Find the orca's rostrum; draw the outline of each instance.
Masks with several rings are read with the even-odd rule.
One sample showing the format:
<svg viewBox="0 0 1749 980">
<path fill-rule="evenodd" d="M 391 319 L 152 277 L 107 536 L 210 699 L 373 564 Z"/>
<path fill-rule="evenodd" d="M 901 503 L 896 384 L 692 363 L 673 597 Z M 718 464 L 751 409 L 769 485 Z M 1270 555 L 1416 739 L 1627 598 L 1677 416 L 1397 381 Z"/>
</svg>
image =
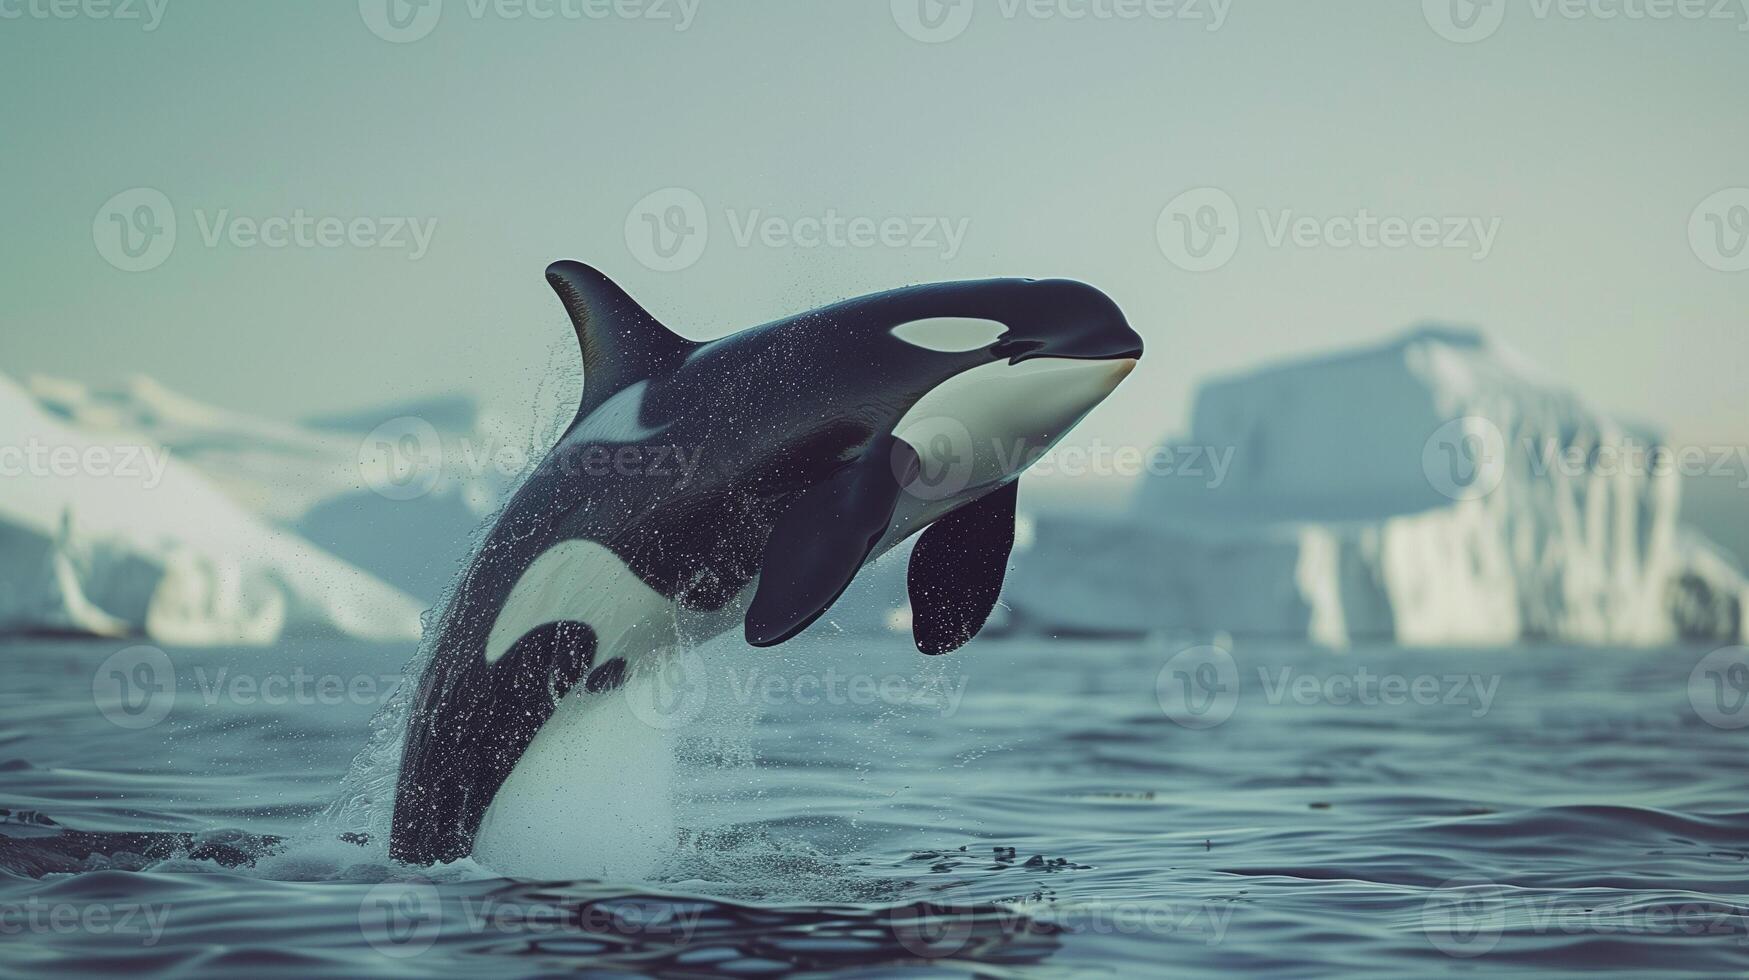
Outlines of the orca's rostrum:
<svg viewBox="0 0 1749 980">
<path fill-rule="evenodd" d="M 768 647 L 795 637 L 829 609 L 863 566 L 912 534 L 923 531 L 909 562 L 915 644 L 926 654 L 950 653 L 978 634 L 997 600 L 1012 548 L 1019 473 L 1126 378 L 1142 353 L 1142 341 L 1103 292 L 1076 281 L 1009 279 L 919 285 L 861 297 L 701 343 L 672 333 L 598 270 L 563 260 L 546 274 L 577 330 L 585 387 L 576 419 L 506 505 L 451 594 L 410 714 L 393 814 L 391 856 L 413 864 L 453 860 L 487 847 L 493 827 L 541 840 L 567 831 L 551 824 L 555 751 L 587 728 L 561 725 L 555 714 L 583 717 L 657 654 L 719 634 L 741 619 L 748 643 Z M 540 874 L 549 868 L 498 866 L 528 862 L 516 857 L 493 865 L 503 873 Z"/>
</svg>

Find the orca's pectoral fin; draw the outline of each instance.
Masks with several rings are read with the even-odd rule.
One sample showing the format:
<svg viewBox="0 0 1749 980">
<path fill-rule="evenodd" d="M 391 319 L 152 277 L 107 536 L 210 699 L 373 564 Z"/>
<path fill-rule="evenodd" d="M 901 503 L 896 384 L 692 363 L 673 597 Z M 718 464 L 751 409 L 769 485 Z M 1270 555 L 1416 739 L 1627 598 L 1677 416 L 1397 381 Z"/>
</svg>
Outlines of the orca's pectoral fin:
<svg viewBox="0 0 1749 980">
<path fill-rule="evenodd" d="M 924 530 L 911 556 L 908 572 L 908 590 L 912 607 L 914 641 L 921 652 L 932 656 L 952 652 L 969 642 L 983 628 L 998 599 L 1014 542 L 1018 484 L 1016 480 L 948 514 Z"/>
<path fill-rule="evenodd" d="M 904 486 L 912 480 L 920 467 L 914 448 L 890 435 L 878 436 L 862 456 L 832 477 L 801 492 L 778 521 L 766 546 L 758 588 L 745 618 L 745 637 L 752 646 L 767 647 L 782 643 L 806 629 L 839 598 L 890 525 Z"/>
</svg>

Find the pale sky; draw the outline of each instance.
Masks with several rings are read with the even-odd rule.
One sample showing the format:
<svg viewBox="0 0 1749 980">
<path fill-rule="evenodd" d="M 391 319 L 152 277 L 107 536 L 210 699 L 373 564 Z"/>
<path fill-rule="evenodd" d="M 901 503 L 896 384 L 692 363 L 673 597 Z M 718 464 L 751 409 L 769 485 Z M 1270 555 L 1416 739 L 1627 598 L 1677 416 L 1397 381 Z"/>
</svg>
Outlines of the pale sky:
<svg viewBox="0 0 1749 980">
<path fill-rule="evenodd" d="M 1749 18 L 1733 1 L 1728 20 L 1605 17 L 1621 0 L 1567 7 L 1515 1 L 1487 37 L 1456 41 L 1444 0 L 1190 2 L 1111 0 L 977 0 L 968 10 L 930 0 L 620 0 L 631 18 L 582 0 L 276 3 L 128 0 L 137 20 L 91 17 L 115 0 L 0 0 L 0 168 L 0 372 L 106 380 L 141 371 L 202 400 L 284 419 L 459 389 L 516 413 L 551 379 L 574 372 L 564 317 L 540 277 L 548 261 L 569 256 L 600 266 L 681 333 L 707 338 L 857 293 L 918 281 L 1013 275 L 1079 277 L 1111 293 L 1149 344 L 1143 366 L 1077 436 L 1144 446 L 1183 426 L 1196 379 L 1291 355 L 1372 341 L 1426 319 L 1478 325 L 1611 410 L 1661 425 L 1677 440 L 1743 440 L 1749 333 L 1749 272 L 1730 272 L 1749 196 L 1716 198 L 1712 219 L 1695 209 L 1721 190 L 1749 187 Z M 1227 196 L 1238 218 L 1237 250 L 1214 271 L 1188 272 L 1156 235 L 1163 208 L 1185 191 L 1211 186 Z M 1435 220 L 1441 247 L 1348 247 L 1344 223 L 1297 243 L 1293 220 L 1360 217 Z M 639 202 L 668 187 L 695 194 L 709 232 L 696 254 L 657 255 L 644 211 L 669 235 L 695 202 L 686 192 Z M 165 255 L 117 251 L 146 248 L 137 187 L 161 193 L 176 218 L 176 245 Z M 907 232 L 884 245 L 841 239 L 803 247 L 829 213 L 868 229 L 900 217 Z M 306 244 L 267 248 L 254 239 L 301 215 L 311 218 Z M 926 24 L 955 37 L 925 44 Z"/>
</svg>

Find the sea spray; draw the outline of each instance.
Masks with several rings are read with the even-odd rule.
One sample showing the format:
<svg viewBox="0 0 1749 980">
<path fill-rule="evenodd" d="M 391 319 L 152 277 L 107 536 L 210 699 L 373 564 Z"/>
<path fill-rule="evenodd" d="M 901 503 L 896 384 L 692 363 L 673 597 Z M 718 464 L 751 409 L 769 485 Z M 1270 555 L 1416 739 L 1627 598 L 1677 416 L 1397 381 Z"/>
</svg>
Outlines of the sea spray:
<svg viewBox="0 0 1749 980">
<path fill-rule="evenodd" d="M 456 565 L 456 573 L 435 604 L 422 615 L 422 641 L 402 670 L 402 682 L 372 719 L 366 742 L 354 759 L 332 802 L 298 841 L 313 846 L 343 838 L 359 849 L 358 859 L 388 862 L 388 845 L 392 829 L 393 811 L 408 720 L 419 682 L 435 655 L 441 617 L 450 604 L 466 570 L 477 560 L 504 506 L 528 475 L 528 471 L 508 482 L 511 489 L 473 531 L 466 554 Z M 525 431 L 527 450 L 517 458 L 529 461 L 541 459 L 566 430 L 581 387 L 576 376 L 543 374 L 532 380 L 533 400 Z M 562 351 L 571 346 L 571 340 L 556 341 L 548 360 L 553 363 L 568 363 Z M 498 434 L 507 444 L 515 438 L 508 427 L 500 425 Z"/>
<path fill-rule="evenodd" d="M 403 669 L 403 681 L 371 720 L 367 740 L 353 760 L 332 803 L 316 819 L 305 836 L 312 842 L 345 839 L 363 850 L 359 858 L 387 862 L 393 807 L 408 716 L 417 690 L 417 681 L 435 652 L 435 612 L 427 611 L 424 618 L 424 641 Z"/>
</svg>

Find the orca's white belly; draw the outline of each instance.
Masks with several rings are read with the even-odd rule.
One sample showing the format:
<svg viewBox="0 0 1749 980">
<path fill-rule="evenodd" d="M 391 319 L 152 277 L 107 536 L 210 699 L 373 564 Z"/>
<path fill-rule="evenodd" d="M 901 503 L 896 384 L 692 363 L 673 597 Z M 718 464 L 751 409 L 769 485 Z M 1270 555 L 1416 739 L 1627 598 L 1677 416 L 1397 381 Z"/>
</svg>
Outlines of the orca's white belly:
<svg viewBox="0 0 1749 980">
<path fill-rule="evenodd" d="M 562 699 L 515 764 L 483 815 L 471 854 L 481 865 L 512 878 L 646 878 L 677 840 L 673 801 L 676 726 L 659 712 L 673 678 L 663 676 L 664 661 L 678 646 L 704 641 L 739 621 L 738 600 L 714 613 L 690 614 L 645 584 L 610 550 L 595 542 L 567 540 L 537 559 L 515 586 L 496 623 L 486 656 L 498 655 L 525 631 L 556 619 L 589 623 L 599 639 L 593 665 L 625 659 L 624 686 L 594 693 L 577 683 Z"/>
<path fill-rule="evenodd" d="M 514 877 L 636 879 L 646 877 L 674 846 L 676 835 L 672 794 L 674 767 L 673 734 L 645 724 L 631 710 L 633 691 L 623 689 L 599 695 L 576 692 L 564 698 L 510 773 L 484 815 L 474 844 L 474 860 L 498 873 Z M 650 672 L 639 671 L 627 681 L 627 686 L 650 683 Z"/>
</svg>

